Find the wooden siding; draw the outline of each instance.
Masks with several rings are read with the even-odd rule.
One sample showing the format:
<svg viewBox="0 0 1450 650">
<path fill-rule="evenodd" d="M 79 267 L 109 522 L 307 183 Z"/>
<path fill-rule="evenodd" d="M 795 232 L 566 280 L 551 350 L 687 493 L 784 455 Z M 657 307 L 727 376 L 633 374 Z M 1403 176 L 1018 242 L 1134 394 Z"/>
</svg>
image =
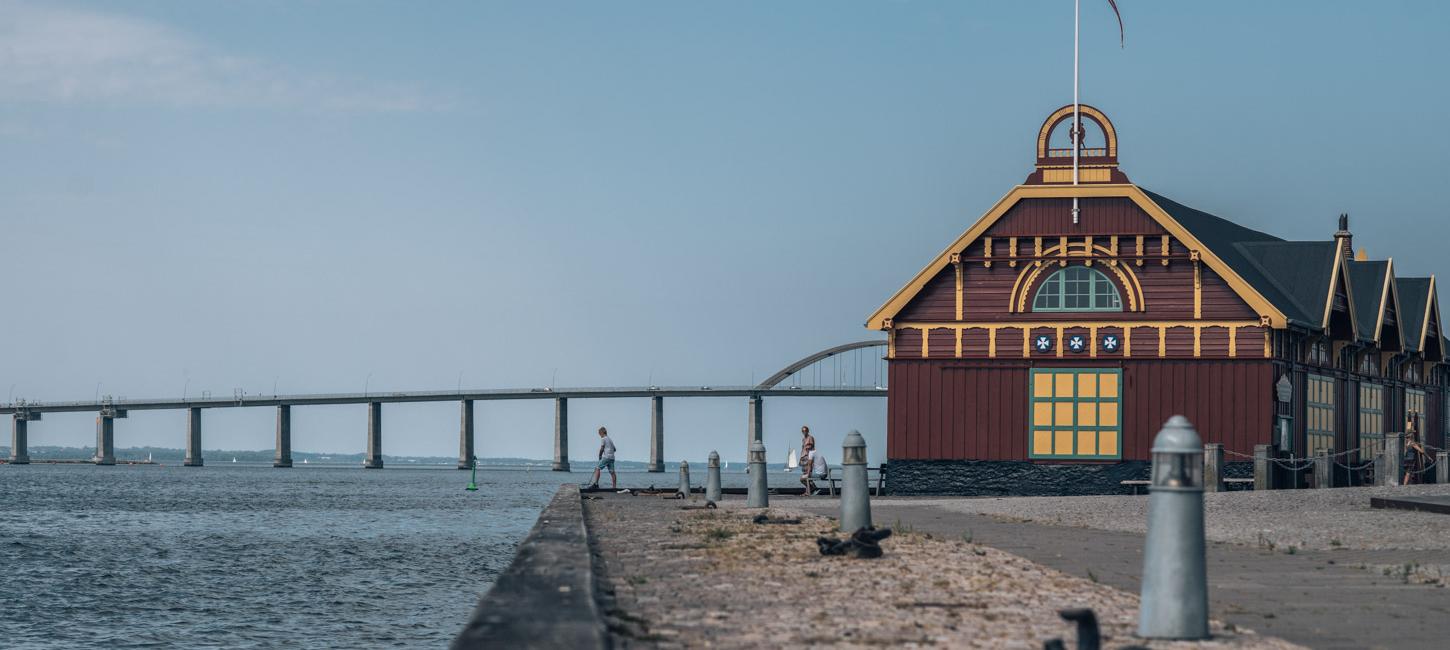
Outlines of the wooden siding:
<svg viewBox="0 0 1450 650">
<path fill-rule="evenodd" d="M 1071 224 L 1072 199 L 1068 198 L 1022 199 L 988 230 L 987 237 L 1030 237 L 1048 234 L 1095 235 L 1151 235 L 1166 234 L 1165 230 L 1127 198 L 1080 198 L 1080 218 L 1078 224 Z"/>
<path fill-rule="evenodd" d="M 1017 257 L 1033 256 L 1035 236 L 1044 236 L 1043 249 L 1058 245 L 1061 236 L 1074 237 L 1079 244 L 1084 236 L 1094 236 L 1094 246 L 1111 247 L 1111 236 L 1118 236 L 1118 260 L 1137 278 L 1142 287 L 1147 312 L 1125 312 L 1119 315 L 1126 320 L 1185 320 L 1194 318 L 1194 263 L 1188 259 L 1190 251 L 1178 240 L 1169 240 L 1170 265 L 1160 263 L 1161 237 L 1168 233 L 1128 199 L 1085 199 L 1081 226 L 1070 225 L 1069 199 L 1024 199 L 978 240 L 959 252 L 964 261 L 963 321 L 1060 320 L 1064 313 L 1029 313 L 1012 313 L 1013 290 L 1020 276 L 1033 262 L 1021 259 L 1015 267 L 1010 264 L 1011 237 L 1017 237 Z M 949 266 L 932 278 L 918 295 L 895 316 L 895 322 L 943 322 L 956 320 L 956 270 Z M 1212 320 L 1256 320 L 1260 317 L 1243 301 L 1220 275 L 1205 266 L 1201 268 L 1200 318 Z M 1138 234 L 1145 237 L 1142 253 L 1151 257 L 1141 267 L 1136 264 Z M 1052 267 L 1039 274 L 1029 292 L 1049 276 Z M 991 238 L 990 256 L 985 243 Z"/>
<path fill-rule="evenodd" d="M 917 459 L 1027 460 L 1030 367 L 1123 367 L 1122 410 L 1122 460 L 1148 460 L 1152 438 L 1171 415 L 1183 414 L 1193 422 L 1205 442 L 1222 442 L 1229 451 L 1252 455 L 1253 445 L 1271 442 L 1275 373 L 1270 361 L 1133 361 L 1112 364 L 1077 358 L 1041 363 L 923 360 L 891 362 L 888 403 L 888 459 Z"/>
</svg>

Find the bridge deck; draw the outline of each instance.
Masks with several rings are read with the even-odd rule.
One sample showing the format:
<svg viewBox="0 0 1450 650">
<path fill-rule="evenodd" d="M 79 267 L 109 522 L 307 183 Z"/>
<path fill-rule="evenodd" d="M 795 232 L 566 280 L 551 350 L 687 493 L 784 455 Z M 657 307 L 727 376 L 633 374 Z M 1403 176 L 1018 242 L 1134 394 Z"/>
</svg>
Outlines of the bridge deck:
<svg viewBox="0 0 1450 650">
<path fill-rule="evenodd" d="M 886 388 L 870 387 L 849 387 L 821 388 L 815 387 L 762 389 L 758 387 L 737 386 L 733 387 L 659 387 L 494 389 L 490 390 L 437 391 L 277 395 L 250 395 L 218 397 L 167 399 L 138 399 L 109 401 L 32 402 L 0 406 L 0 414 L 11 414 L 22 411 L 47 413 L 96 411 L 105 408 L 124 410 L 157 410 L 199 408 L 225 408 L 291 405 L 328 405 L 381 403 L 507 400 L 569 398 L 574 399 L 672 397 L 886 397 Z"/>
</svg>

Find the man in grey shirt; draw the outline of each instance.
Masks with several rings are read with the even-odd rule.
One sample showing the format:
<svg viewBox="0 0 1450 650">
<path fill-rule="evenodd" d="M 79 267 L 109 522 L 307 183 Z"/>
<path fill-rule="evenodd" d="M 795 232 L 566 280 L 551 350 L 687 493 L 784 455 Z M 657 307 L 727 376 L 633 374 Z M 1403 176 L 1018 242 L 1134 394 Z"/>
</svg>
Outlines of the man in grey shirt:
<svg viewBox="0 0 1450 650">
<path fill-rule="evenodd" d="M 614 444 L 607 434 L 606 428 L 601 426 L 598 430 L 601 442 L 598 454 L 598 459 L 591 484 L 587 487 L 591 489 L 598 488 L 602 470 L 607 468 L 611 477 L 612 489 L 617 489 L 617 477 L 614 466 L 616 449 Z"/>
</svg>

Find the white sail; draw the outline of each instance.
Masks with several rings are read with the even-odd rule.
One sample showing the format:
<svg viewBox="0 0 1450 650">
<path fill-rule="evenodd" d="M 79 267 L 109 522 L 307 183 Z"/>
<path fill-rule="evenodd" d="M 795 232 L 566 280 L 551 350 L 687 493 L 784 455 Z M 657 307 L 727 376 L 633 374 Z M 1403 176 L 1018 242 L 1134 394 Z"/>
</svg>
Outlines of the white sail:
<svg viewBox="0 0 1450 650">
<path fill-rule="evenodd" d="M 790 448 L 785 470 L 787 472 L 795 471 L 799 468 L 799 464 L 796 452 L 793 448 Z"/>
</svg>

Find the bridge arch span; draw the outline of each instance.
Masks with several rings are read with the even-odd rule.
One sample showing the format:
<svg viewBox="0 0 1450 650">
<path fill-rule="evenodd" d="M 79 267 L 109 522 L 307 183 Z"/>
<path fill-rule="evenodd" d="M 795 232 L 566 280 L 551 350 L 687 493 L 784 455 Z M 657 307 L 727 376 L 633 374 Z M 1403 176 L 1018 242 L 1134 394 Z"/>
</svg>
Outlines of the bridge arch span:
<svg viewBox="0 0 1450 650">
<path fill-rule="evenodd" d="M 818 362 L 846 352 L 874 347 L 886 347 L 887 340 L 866 340 L 840 345 L 817 352 L 801 359 L 789 365 L 772 375 L 756 386 L 757 389 L 764 390 L 773 388 L 792 375 Z"/>
</svg>

